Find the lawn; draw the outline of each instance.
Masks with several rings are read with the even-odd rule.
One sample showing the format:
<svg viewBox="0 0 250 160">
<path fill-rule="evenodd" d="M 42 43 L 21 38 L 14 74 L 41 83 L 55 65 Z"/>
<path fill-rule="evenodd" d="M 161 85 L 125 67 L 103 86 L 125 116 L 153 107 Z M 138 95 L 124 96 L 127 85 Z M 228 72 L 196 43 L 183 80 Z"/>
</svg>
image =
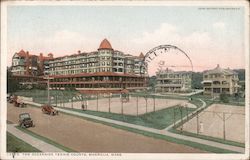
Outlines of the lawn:
<svg viewBox="0 0 250 160">
<path fill-rule="evenodd" d="M 88 110 L 84 111 L 83 110 L 67 108 L 63 108 L 63 109 L 72 110 L 74 111 L 83 113 L 97 116 L 110 119 L 121 121 L 133 124 L 144 126 L 157 129 L 163 129 L 174 123 L 174 108 L 176 108 L 175 111 L 175 117 L 176 121 L 181 118 L 181 110 L 177 108 L 179 107 L 177 106 L 172 107 L 167 108 L 154 112 L 153 112 L 138 116 L 127 115 L 123 115 L 114 113 L 103 112 L 91 111 Z M 187 109 L 189 110 L 183 109 L 182 109 L 182 113 L 183 117 L 187 115 L 187 110 L 189 114 L 190 113 L 196 109 L 190 108 Z"/>
<path fill-rule="evenodd" d="M 221 143 L 235 146 L 242 147 L 243 147 L 244 149 L 245 145 L 246 144 L 242 143 L 228 140 L 224 140 L 220 138 L 213 137 L 204 135 L 199 135 L 194 133 L 183 131 L 182 131 L 175 129 L 171 128 L 173 129 L 170 129 L 170 133 L 171 132 L 184 135 L 194 137 L 203 139 L 211 141 L 213 141 Z"/>
<path fill-rule="evenodd" d="M 21 90 L 14 93 L 15 95 L 28 97 L 32 97 L 34 102 L 44 104 L 45 102 L 46 104 L 48 99 L 47 98 L 48 92 L 47 90 L 43 90 L 34 89 L 30 90 Z M 78 91 L 70 90 L 50 90 L 50 96 L 55 98 L 53 98 L 51 99 L 51 103 L 56 103 L 56 100 L 59 103 L 65 102 L 69 102 L 69 99 L 73 99 L 71 98 L 74 97 L 78 94 Z"/>
<path fill-rule="evenodd" d="M 237 106 L 245 106 L 245 98 L 238 98 L 238 99 L 233 96 L 228 96 L 228 98 L 229 102 L 226 103 L 220 100 L 220 98 L 216 98 L 214 101 L 214 102 L 222 104 L 225 104 Z"/>
<path fill-rule="evenodd" d="M 40 151 L 29 144 L 25 142 L 11 134 L 12 133 L 7 132 L 7 152 L 40 152 Z"/>
</svg>

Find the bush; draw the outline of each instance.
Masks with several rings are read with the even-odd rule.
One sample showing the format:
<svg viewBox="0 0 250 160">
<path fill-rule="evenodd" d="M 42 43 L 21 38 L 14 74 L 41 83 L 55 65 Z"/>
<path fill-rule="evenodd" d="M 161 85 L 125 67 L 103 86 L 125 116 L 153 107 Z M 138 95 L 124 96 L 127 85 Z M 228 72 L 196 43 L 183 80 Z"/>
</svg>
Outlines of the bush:
<svg viewBox="0 0 250 160">
<path fill-rule="evenodd" d="M 221 94 L 220 95 L 220 101 L 224 103 L 228 103 L 229 101 L 229 95 L 228 95 L 224 93 L 223 93 Z"/>
</svg>

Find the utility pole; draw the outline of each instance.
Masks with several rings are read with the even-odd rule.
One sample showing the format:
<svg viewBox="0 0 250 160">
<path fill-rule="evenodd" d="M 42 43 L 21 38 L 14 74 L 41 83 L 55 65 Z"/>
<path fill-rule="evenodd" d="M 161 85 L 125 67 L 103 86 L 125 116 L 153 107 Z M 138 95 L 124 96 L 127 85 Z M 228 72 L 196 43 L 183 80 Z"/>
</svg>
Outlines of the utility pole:
<svg viewBox="0 0 250 160">
<path fill-rule="evenodd" d="M 47 76 L 43 78 L 48 80 L 47 83 L 47 92 L 48 98 L 47 96 L 48 105 L 50 105 L 50 79 L 54 79 L 51 77 Z"/>
</svg>

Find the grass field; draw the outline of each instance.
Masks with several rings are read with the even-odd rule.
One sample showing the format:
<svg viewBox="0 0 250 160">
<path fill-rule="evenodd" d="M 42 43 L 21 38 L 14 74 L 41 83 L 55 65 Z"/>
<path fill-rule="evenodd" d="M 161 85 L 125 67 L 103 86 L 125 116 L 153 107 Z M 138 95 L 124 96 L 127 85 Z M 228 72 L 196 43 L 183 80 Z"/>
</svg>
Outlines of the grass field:
<svg viewBox="0 0 250 160">
<path fill-rule="evenodd" d="M 11 134 L 12 133 L 7 132 L 7 152 L 40 152 L 40 151 L 29 144 L 25 142 Z"/>
</svg>

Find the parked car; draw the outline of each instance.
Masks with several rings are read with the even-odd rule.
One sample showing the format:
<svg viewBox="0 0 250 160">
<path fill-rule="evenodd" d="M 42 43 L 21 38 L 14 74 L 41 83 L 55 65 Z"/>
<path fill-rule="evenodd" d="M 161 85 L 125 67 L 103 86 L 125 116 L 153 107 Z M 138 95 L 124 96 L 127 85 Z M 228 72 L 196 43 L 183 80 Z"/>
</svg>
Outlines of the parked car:
<svg viewBox="0 0 250 160">
<path fill-rule="evenodd" d="M 11 94 L 9 98 L 7 98 L 7 99 L 9 103 L 14 103 L 16 101 L 17 97 L 18 96 L 12 95 Z"/>
<path fill-rule="evenodd" d="M 48 104 L 42 106 L 42 112 L 46 114 L 53 115 L 57 115 L 60 113 L 58 111 L 54 109 L 51 105 L 46 105 Z"/>
<path fill-rule="evenodd" d="M 9 102 L 12 95 L 8 93 L 7 96 L 7 101 Z"/>
<path fill-rule="evenodd" d="M 29 113 L 22 113 L 20 114 L 19 115 L 19 126 L 23 128 L 34 127 L 35 126 L 32 119 L 31 118 Z"/>
<path fill-rule="evenodd" d="M 17 107 L 26 107 L 27 104 L 23 102 L 22 98 L 20 97 L 15 97 L 14 100 L 14 105 Z"/>
</svg>

